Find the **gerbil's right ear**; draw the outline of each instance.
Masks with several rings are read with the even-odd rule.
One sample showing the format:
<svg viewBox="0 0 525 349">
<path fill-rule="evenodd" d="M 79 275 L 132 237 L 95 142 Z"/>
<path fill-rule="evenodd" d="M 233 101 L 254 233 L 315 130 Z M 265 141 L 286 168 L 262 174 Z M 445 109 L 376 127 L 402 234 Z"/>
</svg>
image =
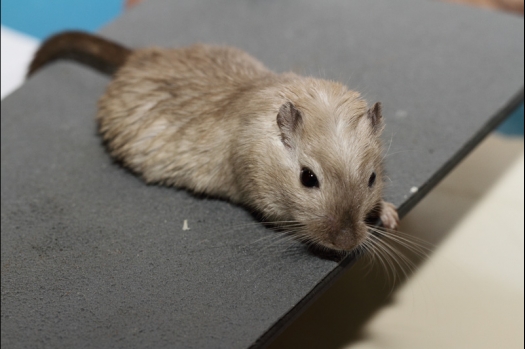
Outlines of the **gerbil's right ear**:
<svg viewBox="0 0 525 349">
<path fill-rule="evenodd" d="M 377 102 L 368 110 L 367 115 L 373 129 L 374 133 L 379 134 L 383 129 L 382 107 L 382 106 L 380 102 Z"/>
<path fill-rule="evenodd" d="M 295 148 L 294 147 L 293 137 L 296 132 L 298 128 L 302 123 L 302 115 L 300 111 L 296 109 L 294 105 L 290 101 L 281 106 L 277 115 L 277 123 L 281 132 L 281 139 L 284 145 L 291 149 Z"/>
</svg>

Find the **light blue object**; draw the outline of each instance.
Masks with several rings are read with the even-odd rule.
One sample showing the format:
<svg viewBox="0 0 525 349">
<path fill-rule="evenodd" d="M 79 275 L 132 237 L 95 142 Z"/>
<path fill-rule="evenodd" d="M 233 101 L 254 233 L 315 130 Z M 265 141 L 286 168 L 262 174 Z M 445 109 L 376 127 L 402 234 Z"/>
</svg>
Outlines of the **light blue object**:
<svg viewBox="0 0 525 349">
<path fill-rule="evenodd" d="M 497 131 L 500 133 L 511 136 L 522 136 L 523 138 L 524 132 L 524 105 L 523 103 L 498 127 Z"/>
<path fill-rule="evenodd" d="M 124 0 L 91 0 L 87 1 L 65 0 L 1 0 L 1 24 L 41 40 L 57 32 L 68 29 L 78 29 L 88 31 L 95 31 L 122 13 L 124 8 Z"/>
</svg>

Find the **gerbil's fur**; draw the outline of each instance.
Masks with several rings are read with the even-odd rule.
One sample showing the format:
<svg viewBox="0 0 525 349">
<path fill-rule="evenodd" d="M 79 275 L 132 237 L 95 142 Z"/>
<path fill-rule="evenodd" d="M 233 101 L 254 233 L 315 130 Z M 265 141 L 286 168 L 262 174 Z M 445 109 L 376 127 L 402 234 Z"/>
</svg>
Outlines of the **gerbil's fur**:
<svg viewBox="0 0 525 349">
<path fill-rule="evenodd" d="M 368 237 L 367 217 L 375 213 L 389 230 L 397 227 L 397 213 L 392 205 L 382 201 L 383 175 L 380 135 L 384 126 L 379 103 L 369 109 L 359 94 L 336 82 L 298 76 L 292 73 L 278 75 L 270 71 L 261 63 L 243 51 L 229 47 L 195 45 L 186 48 L 172 49 L 149 48 L 130 51 L 99 102 L 98 120 L 100 132 L 107 143 L 110 153 L 147 182 L 183 187 L 195 192 L 225 198 L 252 208 L 266 219 L 292 229 L 298 238 L 337 250 L 351 250 Z M 303 171 L 313 174 L 317 182 L 305 183 L 301 178 Z"/>
</svg>

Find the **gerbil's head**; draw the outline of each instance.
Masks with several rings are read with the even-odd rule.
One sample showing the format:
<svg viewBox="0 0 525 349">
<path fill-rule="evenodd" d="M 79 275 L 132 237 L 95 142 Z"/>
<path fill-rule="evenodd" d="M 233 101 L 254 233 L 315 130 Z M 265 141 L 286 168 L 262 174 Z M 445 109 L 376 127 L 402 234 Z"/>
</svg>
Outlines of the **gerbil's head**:
<svg viewBox="0 0 525 349">
<path fill-rule="evenodd" d="M 368 109 L 365 101 L 360 98 L 357 92 L 349 91 L 342 85 L 330 82 L 316 83 L 302 90 L 289 94 L 277 112 L 276 121 L 279 133 L 281 156 L 275 159 L 280 164 L 275 164 L 279 171 L 275 175 L 278 187 L 275 209 L 280 210 L 290 220 L 299 224 L 292 228 L 300 238 L 331 249 L 349 251 L 365 240 L 368 233 L 366 222 L 371 213 L 379 209 L 382 198 L 383 183 L 382 150 L 380 136 L 383 129 L 381 106 L 378 102 Z"/>
</svg>

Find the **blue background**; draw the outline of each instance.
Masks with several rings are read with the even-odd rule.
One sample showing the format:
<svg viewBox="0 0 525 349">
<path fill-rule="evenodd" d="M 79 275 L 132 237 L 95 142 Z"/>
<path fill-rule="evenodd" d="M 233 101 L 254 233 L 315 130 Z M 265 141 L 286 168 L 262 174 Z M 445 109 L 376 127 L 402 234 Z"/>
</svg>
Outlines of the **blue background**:
<svg viewBox="0 0 525 349">
<path fill-rule="evenodd" d="M 1 0 L 1 21 L 3 25 L 19 31 L 41 40 L 56 32 L 68 29 L 81 29 L 87 31 L 95 31 L 122 13 L 124 9 L 124 0 L 78 0 Z"/>
</svg>

